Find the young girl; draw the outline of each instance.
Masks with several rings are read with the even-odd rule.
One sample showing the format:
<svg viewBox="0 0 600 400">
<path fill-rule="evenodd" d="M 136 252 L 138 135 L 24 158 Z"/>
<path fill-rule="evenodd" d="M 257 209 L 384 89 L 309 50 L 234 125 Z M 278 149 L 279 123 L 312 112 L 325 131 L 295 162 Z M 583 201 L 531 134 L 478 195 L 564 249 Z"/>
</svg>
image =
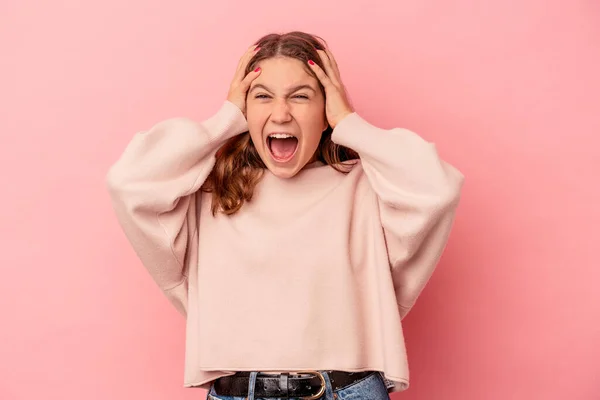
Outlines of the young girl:
<svg viewBox="0 0 600 400">
<path fill-rule="evenodd" d="M 172 303 L 187 318 L 184 386 L 206 388 L 211 399 L 388 399 L 390 393 L 408 388 L 408 369 L 401 321 L 415 302 L 439 260 L 450 232 L 463 181 L 462 173 L 439 158 L 435 146 L 407 129 L 382 129 L 372 125 L 355 112 L 349 103 L 334 56 L 319 39 L 305 33 L 294 32 L 282 35 L 272 34 L 262 38 L 241 57 L 226 100 L 214 115 L 201 123 L 182 118 L 166 120 L 135 136 L 108 173 L 107 181 L 118 220 L 144 266 Z"/>
</svg>

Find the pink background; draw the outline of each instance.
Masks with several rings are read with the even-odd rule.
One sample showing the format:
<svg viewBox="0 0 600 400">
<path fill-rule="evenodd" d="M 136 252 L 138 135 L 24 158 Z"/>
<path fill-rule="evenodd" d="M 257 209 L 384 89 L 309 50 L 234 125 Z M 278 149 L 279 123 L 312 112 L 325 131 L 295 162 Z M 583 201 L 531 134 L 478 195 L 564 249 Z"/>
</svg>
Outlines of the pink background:
<svg viewBox="0 0 600 400">
<path fill-rule="evenodd" d="M 134 133 L 172 115 L 201 119 L 213 114 L 224 99 L 239 55 L 257 38 L 266 32 L 299 29 L 319 34 L 329 41 L 358 112 L 379 127 L 404 126 L 437 143 L 443 157 L 460 168 L 468 179 L 454 231 L 440 267 L 405 323 L 412 379 L 409 390 L 392 398 L 457 400 L 544 399 L 592 400 L 600 398 L 600 265 L 595 253 L 600 237 L 600 150 L 600 1 L 468 1 L 420 0 L 376 2 L 264 1 L 58 1 L 4 0 L 0 5 L 0 114 L 2 194 L 0 201 L 2 278 L 0 284 L 0 400 L 204 399 L 204 389 L 183 389 L 184 321 L 158 291 L 134 255 L 114 219 L 102 179 Z"/>
</svg>

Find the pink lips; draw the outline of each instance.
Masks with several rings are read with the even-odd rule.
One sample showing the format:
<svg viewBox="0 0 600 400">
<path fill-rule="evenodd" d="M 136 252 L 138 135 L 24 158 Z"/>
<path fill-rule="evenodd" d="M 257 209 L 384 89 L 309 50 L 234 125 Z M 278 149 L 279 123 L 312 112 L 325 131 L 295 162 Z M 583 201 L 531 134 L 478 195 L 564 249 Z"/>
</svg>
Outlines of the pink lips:
<svg viewBox="0 0 600 400">
<path fill-rule="evenodd" d="M 286 163 L 293 159 L 299 147 L 299 139 L 290 133 L 286 132 L 272 132 L 267 136 L 266 143 L 270 154 L 273 160 L 279 163 Z M 282 135 L 288 136 L 287 138 L 283 137 L 273 137 L 273 135 L 279 136 Z"/>
</svg>

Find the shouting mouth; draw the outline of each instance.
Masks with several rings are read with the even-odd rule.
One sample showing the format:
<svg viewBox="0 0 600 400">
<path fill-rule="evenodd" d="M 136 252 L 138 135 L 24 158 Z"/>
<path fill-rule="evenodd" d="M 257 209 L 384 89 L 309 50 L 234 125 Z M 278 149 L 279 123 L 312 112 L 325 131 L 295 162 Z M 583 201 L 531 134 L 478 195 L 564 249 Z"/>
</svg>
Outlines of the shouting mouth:
<svg viewBox="0 0 600 400">
<path fill-rule="evenodd" d="M 289 133 L 279 132 L 268 134 L 267 141 L 267 146 L 273 159 L 278 162 L 288 162 L 293 158 L 297 151 L 299 142 L 298 138 Z"/>
</svg>

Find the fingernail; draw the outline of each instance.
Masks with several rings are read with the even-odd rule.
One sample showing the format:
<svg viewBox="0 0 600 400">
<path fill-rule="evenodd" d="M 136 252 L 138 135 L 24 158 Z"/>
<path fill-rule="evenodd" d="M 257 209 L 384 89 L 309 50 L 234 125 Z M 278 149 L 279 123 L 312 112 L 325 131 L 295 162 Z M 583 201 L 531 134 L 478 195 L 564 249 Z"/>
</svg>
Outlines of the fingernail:
<svg viewBox="0 0 600 400">
<path fill-rule="evenodd" d="M 260 50 L 260 47 L 257 47 L 257 49 L 256 47 L 254 51 L 257 52 Z"/>
<path fill-rule="evenodd" d="M 308 60 L 308 62 L 310 65 L 314 65 L 315 64 L 313 60 Z"/>
<path fill-rule="evenodd" d="M 255 72 L 259 72 L 261 68 L 259 67 L 258 67 L 253 71 Z"/>
</svg>

